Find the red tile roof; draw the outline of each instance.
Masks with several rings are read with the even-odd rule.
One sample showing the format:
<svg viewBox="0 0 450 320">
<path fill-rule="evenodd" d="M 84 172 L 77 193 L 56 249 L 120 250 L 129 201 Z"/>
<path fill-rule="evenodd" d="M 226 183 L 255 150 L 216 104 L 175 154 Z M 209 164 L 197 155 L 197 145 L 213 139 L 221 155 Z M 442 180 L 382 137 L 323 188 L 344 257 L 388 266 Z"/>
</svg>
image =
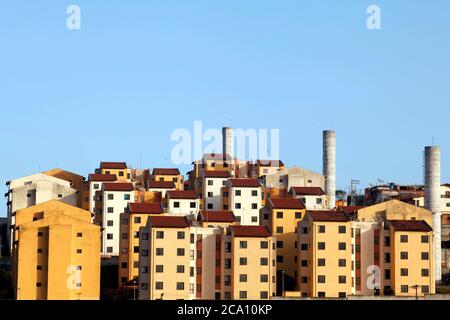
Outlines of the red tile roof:
<svg viewBox="0 0 450 320">
<path fill-rule="evenodd" d="M 346 222 L 350 221 L 350 220 L 346 213 L 338 211 L 309 211 L 313 219 L 313 221 L 326 222 Z"/>
<path fill-rule="evenodd" d="M 357 211 L 364 208 L 363 206 L 342 206 L 344 207 L 340 207 L 337 209 L 347 214 L 353 213 L 357 213 Z"/>
<path fill-rule="evenodd" d="M 263 226 L 232 226 L 230 227 L 232 231 L 232 232 L 235 237 L 269 237 L 272 235 L 271 234 L 267 227 Z"/>
<path fill-rule="evenodd" d="M 168 181 L 149 181 L 148 186 L 148 188 L 157 189 L 175 189 L 176 187 L 174 182 Z"/>
<path fill-rule="evenodd" d="M 114 191 L 125 192 L 129 192 L 134 190 L 133 184 L 129 183 L 105 183 L 103 186 L 105 191 Z"/>
<path fill-rule="evenodd" d="M 162 216 L 157 216 L 153 217 L 149 217 L 149 223 L 152 227 L 163 228 L 187 228 L 189 227 L 189 223 L 186 217 L 163 216 Z"/>
<path fill-rule="evenodd" d="M 325 195 L 325 192 L 319 187 L 291 187 L 291 192 L 293 193 L 294 191 L 296 195 L 313 196 L 320 196 Z"/>
<path fill-rule="evenodd" d="M 179 169 L 175 168 L 154 168 L 153 171 L 153 175 L 180 175 L 180 173 Z"/>
<path fill-rule="evenodd" d="M 128 204 L 129 212 L 132 214 L 162 214 L 163 212 L 162 204 L 160 203 L 130 203 Z"/>
<path fill-rule="evenodd" d="M 109 181 L 117 181 L 117 179 L 116 175 L 106 174 L 90 174 L 88 178 L 89 181 L 96 181 L 100 182 Z"/>
<path fill-rule="evenodd" d="M 197 199 L 199 198 L 197 193 L 195 191 L 191 190 L 187 190 L 181 191 L 182 190 L 177 190 L 175 191 L 169 191 L 167 192 L 168 196 L 172 199 Z"/>
<path fill-rule="evenodd" d="M 302 201 L 300 199 L 282 198 L 272 198 L 274 199 L 269 199 L 270 203 L 273 208 L 280 209 L 304 209 L 306 208 Z"/>
<path fill-rule="evenodd" d="M 236 221 L 236 219 L 232 211 L 203 211 L 199 214 L 201 214 L 201 220 L 205 222 L 227 222 L 231 223 Z"/>
<path fill-rule="evenodd" d="M 388 221 L 393 227 L 396 231 L 402 231 L 423 232 L 430 232 L 432 231 L 432 227 L 428 225 L 426 221 L 420 220 L 388 220 Z"/>
<path fill-rule="evenodd" d="M 127 166 L 125 162 L 101 162 L 100 167 L 100 169 L 127 169 Z"/>
<path fill-rule="evenodd" d="M 257 188 L 261 187 L 260 183 L 255 179 L 230 179 L 231 186 L 234 187 L 244 188 L 246 187 L 253 188 Z"/>
<path fill-rule="evenodd" d="M 228 178 L 230 177 L 230 173 L 227 171 L 214 171 L 208 170 L 210 171 L 205 171 L 204 176 L 207 178 Z"/>
<path fill-rule="evenodd" d="M 284 163 L 280 160 L 257 160 L 256 164 L 260 167 L 283 167 L 284 165 Z"/>
</svg>

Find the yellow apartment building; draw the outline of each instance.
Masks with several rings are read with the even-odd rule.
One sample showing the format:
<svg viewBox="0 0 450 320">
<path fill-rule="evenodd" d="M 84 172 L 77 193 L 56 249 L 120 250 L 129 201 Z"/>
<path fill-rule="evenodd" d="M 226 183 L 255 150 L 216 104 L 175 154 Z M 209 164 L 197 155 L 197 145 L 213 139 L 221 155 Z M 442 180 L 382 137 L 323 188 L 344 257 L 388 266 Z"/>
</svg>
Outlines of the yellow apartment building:
<svg viewBox="0 0 450 320">
<path fill-rule="evenodd" d="M 131 182 L 131 170 L 130 170 L 125 162 L 101 162 L 100 167 L 100 169 L 96 170 L 97 175 L 98 174 L 111 175 L 116 175 L 118 183 L 119 182 Z"/>
<path fill-rule="evenodd" d="M 136 281 L 136 285 L 139 274 L 139 255 L 140 241 L 139 232 L 141 228 L 147 226 L 148 218 L 152 216 L 160 216 L 164 214 L 161 203 L 129 203 L 126 212 L 121 214 L 120 225 L 120 242 L 119 265 L 119 285 L 126 285 L 131 281 Z"/>
<path fill-rule="evenodd" d="M 285 166 L 283 162 L 279 160 L 257 160 L 253 168 L 254 168 L 254 172 L 257 178 L 264 176 L 271 175 L 276 173 L 285 168 Z"/>
<path fill-rule="evenodd" d="M 323 298 L 344 298 L 352 294 L 352 249 L 351 223 L 346 213 L 341 212 L 331 211 L 308 211 L 304 219 L 298 225 L 298 247 L 299 257 L 298 286 L 302 297 Z"/>
<path fill-rule="evenodd" d="M 225 252 L 227 252 L 225 263 L 225 267 L 230 273 L 231 278 L 230 280 L 231 284 L 230 291 L 225 291 L 225 299 L 238 300 L 267 300 L 276 295 L 276 249 L 273 237 L 267 227 L 261 226 L 230 226 L 229 244 L 225 244 Z M 227 277 L 227 272 L 224 276 Z"/>
<path fill-rule="evenodd" d="M 182 174 L 181 176 L 179 169 L 175 168 L 154 168 L 151 177 L 151 181 L 169 182 L 173 182 L 175 185 L 175 189 L 178 190 L 184 190 L 184 178 Z"/>
<path fill-rule="evenodd" d="M 161 217 L 149 217 L 147 226 L 142 228 L 140 232 L 141 242 L 140 255 L 139 259 L 140 263 L 139 282 L 139 298 L 143 300 L 156 300 L 160 299 L 169 300 L 190 300 L 190 294 L 190 232 L 188 220 L 184 217 L 165 216 Z"/>
<path fill-rule="evenodd" d="M 91 223 L 91 212 L 53 200 L 32 207 L 17 211 L 14 229 L 13 261 L 13 279 L 17 300 L 98 300 L 100 296 L 100 227 Z"/>
<path fill-rule="evenodd" d="M 299 199 L 283 198 L 269 199 L 268 205 L 269 213 L 269 229 L 276 238 L 277 252 L 277 275 L 278 293 L 281 293 L 282 290 L 287 291 L 295 290 L 297 286 L 298 264 L 297 241 L 297 228 L 298 222 L 304 218 L 306 211 L 304 204 Z"/>
</svg>

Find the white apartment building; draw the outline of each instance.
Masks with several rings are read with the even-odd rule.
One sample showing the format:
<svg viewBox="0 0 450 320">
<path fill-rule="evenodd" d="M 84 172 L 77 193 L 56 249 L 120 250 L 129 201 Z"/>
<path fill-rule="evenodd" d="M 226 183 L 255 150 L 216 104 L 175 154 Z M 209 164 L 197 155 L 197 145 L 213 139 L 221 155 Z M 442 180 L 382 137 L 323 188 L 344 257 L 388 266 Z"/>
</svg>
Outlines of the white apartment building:
<svg viewBox="0 0 450 320">
<path fill-rule="evenodd" d="M 216 211 L 221 210 L 221 197 L 222 189 L 226 184 L 227 181 L 230 177 L 230 173 L 227 171 L 205 171 L 203 178 L 203 192 L 204 204 L 203 209 L 206 211 Z"/>
<path fill-rule="evenodd" d="M 291 187 L 290 192 L 294 198 L 299 199 L 303 202 L 307 210 L 325 210 L 327 207 L 327 197 L 324 191 L 319 187 Z"/>
<path fill-rule="evenodd" d="M 132 183 L 103 183 L 103 201 L 102 226 L 104 230 L 102 233 L 102 254 L 108 256 L 118 256 L 120 251 L 120 217 L 127 209 L 129 203 L 134 201 L 134 188 Z"/>
<path fill-rule="evenodd" d="M 101 193 L 101 192 L 103 188 L 103 183 L 112 183 L 117 181 L 117 179 L 116 175 L 108 174 L 90 174 L 88 178 L 89 186 L 89 196 L 90 194 L 89 203 L 89 211 L 92 213 L 97 213 L 95 210 L 95 202 L 97 201 L 97 197 L 96 193 Z M 98 209 L 102 209 L 104 208 L 100 208 Z"/>
<path fill-rule="evenodd" d="M 178 216 L 189 216 L 196 219 L 199 211 L 200 203 L 199 196 L 195 191 L 191 190 L 178 190 L 174 191 L 169 191 L 166 193 L 167 205 L 167 210 L 169 215 Z"/>
<path fill-rule="evenodd" d="M 7 197 L 7 215 L 8 219 L 7 236 L 10 242 L 9 246 L 11 250 L 11 242 L 12 238 L 10 225 L 11 226 L 15 225 L 15 218 L 13 213 L 19 210 L 26 208 L 52 200 L 59 200 L 73 206 L 77 206 L 77 190 L 73 189 L 70 182 L 41 173 L 39 173 L 8 181 L 6 184 L 9 189 L 6 195 Z"/>
<path fill-rule="evenodd" d="M 262 207 L 262 187 L 256 179 L 230 179 L 227 183 L 229 194 L 229 202 L 230 208 L 234 213 L 238 222 L 242 225 L 260 225 L 260 211 Z"/>
</svg>

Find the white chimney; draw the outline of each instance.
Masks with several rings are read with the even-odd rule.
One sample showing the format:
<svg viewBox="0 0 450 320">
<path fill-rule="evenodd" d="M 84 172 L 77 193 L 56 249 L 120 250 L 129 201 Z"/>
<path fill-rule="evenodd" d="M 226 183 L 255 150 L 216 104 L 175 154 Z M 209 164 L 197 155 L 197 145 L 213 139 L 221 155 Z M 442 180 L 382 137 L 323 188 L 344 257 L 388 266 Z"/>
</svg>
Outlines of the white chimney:
<svg viewBox="0 0 450 320">
<path fill-rule="evenodd" d="M 323 133 L 323 173 L 325 180 L 325 192 L 328 197 L 328 209 L 334 209 L 336 205 L 336 195 L 335 197 L 336 189 L 336 132 L 331 130 L 324 130 Z"/>
<path fill-rule="evenodd" d="M 440 196 L 441 178 L 440 147 L 436 146 L 427 146 L 425 149 L 425 208 L 433 212 L 433 224 L 434 246 L 435 280 L 437 282 L 441 281 L 442 277 L 441 272 L 441 202 Z"/>
<path fill-rule="evenodd" d="M 228 155 L 233 158 L 234 156 L 234 143 L 233 128 L 228 127 L 224 127 L 222 130 L 223 142 L 223 153 L 224 155 Z"/>
</svg>

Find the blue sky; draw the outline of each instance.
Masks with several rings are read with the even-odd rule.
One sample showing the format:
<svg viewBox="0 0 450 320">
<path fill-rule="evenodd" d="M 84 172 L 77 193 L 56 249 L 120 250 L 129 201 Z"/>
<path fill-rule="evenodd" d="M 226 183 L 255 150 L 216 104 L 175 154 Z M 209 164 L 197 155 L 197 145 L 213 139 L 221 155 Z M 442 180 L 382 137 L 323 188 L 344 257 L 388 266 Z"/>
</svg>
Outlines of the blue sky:
<svg viewBox="0 0 450 320">
<path fill-rule="evenodd" d="M 332 124 L 338 135 L 337 170 L 338 187 L 348 189 L 351 179 L 361 179 L 361 188 L 380 179 L 405 183 L 420 183 L 422 179 L 422 149 L 434 139 L 442 148 L 442 173 L 444 181 L 449 181 L 450 142 L 448 133 L 450 92 L 450 2 L 446 0 L 420 1 L 403 0 L 375 1 L 354 0 L 338 1 L 259 0 L 131 1 L 58 0 L 27 1 L 0 1 L 0 99 L 2 138 L 0 177 L 2 191 L 7 180 L 57 166 L 86 175 L 102 161 L 125 161 L 137 167 L 141 153 L 144 167 L 171 166 L 170 153 L 174 144 L 170 139 L 171 132 L 178 128 L 192 129 L 194 120 L 203 120 L 205 128 L 219 128 L 230 123 L 239 128 L 280 128 L 280 153 L 285 162 L 318 171 L 322 168 L 321 132 Z M 381 7 L 382 31 L 369 31 L 366 27 L 366 7 L 375 3 Z M 81 7 L 81 31 L 66 30 L 66 7 L 75 3 Z"/>
</svg>

